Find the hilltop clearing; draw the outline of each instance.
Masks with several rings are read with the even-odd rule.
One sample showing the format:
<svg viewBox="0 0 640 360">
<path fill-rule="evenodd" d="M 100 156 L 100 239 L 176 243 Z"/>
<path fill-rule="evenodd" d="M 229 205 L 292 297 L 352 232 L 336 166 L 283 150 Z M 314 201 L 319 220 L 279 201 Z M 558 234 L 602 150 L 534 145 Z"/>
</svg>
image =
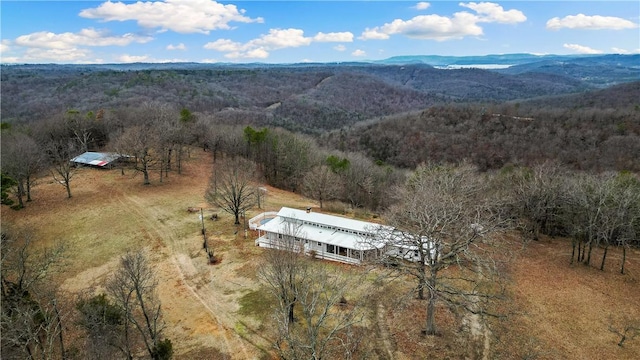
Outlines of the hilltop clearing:
<svg viewBox="0 0 640 360">
<path fill-rule="evenodd" d="M 210 207 L 203 199 L 212 167 L 211 153 L 193 150 L 184 165 L 182 175 L 172 173 L 161 183 L 154 177 L 150 186 L 143 186 L 141 176 L 128 171 L 81 168 L 72 180 L 73 197 L 67 200 L 63 187 L 46 177 L 41 178 L 33 190 L 34 201 L 18 212 L 2 207 L 2 223 L 34 228 L 39 248 L 63 239 L 67 245 L 63 271 L 55 274 L 55 280 L 70 299 L 80 291 L 94 287 L 99 293 L 103 282 L 111 274 L 125 250 L 148 249 L 159 281 L 158 291 L 167 325 L 166 335 L 173 342 L 176 359 L 268 359 L 270 352 L 269 311 L 246 311 L 247 296 L 261 289 L 255 273 L 264 249 L 254 246 L 255 234 L 250 232 L 245 239 L 243 229 L 234 227 L 232 216 Z M 507 270 L 510 274 L 513 314 L 493 328 L 500 341 L 490 335 L 482 334 L 480 353 L 489 358 L 586 359 L 634 359 L 640 351 L 640 339 L 628 339 L 622 348 L 617 345 L 621 338 L 609 329 L 622 328 L 625 319 L 640 319 L 640 251 L 635 249 L 627 253 L 627 274 L 621 276 L 617 271 L 620 254 L 612 249 L 606 272 L 581 265 L 569 265 L 571 247 L 568 240 L 543 237 L 540 241 L 530 242 Z M 468 344 L 461 345 L 459 335 L 463 332 L 445 314 L 442 320 L 442 336 L 423 338 L 416 320 L 424 317 L 424 303 L 408 297 L 404 306 L 392 306 L 394 302 L 385 303 L 382 296 L 382 305 L 370 325 L 370 341 L 378 344 L 370 358 L 421 359 L 428 353 L 437 358 L 466 358 L 478 353 Z M 266 210 L 277 210 L 282 206 L 301 208 L 315 205 L 312 201 L 293 193 L 268 187 L 263 209 L 252 209 L 247 218 Z M 187 212 L 188 207 L 203 208 L 205 227 L 212 247 L 219 258 L 219 264 L 209 265 L 202 247 L 201 220 L 198 213 Z M 392 285 L 397 291 L 406 288 L 406 284 L 399 280 Z M 515 238 L 512 246 L 518 250 L 522 244 Z M 209 215 L 218 214 L 218 221 L 209 220 Z M 66 334 L 71 342 L 75 334 L 70 330 Z M 341 266 L 347 272 L 357 268 Z"/>
</svg>

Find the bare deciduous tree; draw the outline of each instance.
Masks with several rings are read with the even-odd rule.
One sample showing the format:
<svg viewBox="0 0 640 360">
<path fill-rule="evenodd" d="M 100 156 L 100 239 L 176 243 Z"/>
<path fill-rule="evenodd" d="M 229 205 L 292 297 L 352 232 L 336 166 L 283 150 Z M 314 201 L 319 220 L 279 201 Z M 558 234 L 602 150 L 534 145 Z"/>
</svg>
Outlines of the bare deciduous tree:
<svg viewBox="0 0 640 360">
<path fill-rule="evenodd" d="M 348 300 L 349 294 L 357 294 L 364 283 L 363 277 L 353 274 L 344 274 L 330 264 L 315 262 L 313 267 L 309 268 L 310 274 L 295 286 L 295 296 L 299 305 L 299 313 L 300 321 L 289 327 L 281 326 L 287 323 L 283 315 L 278 322 L 278 337 L 277 348 L 281 356 L 286 359 L 322 359 L 339 357 L 346 359 L 352 358 L 359 342 L 356 332 L 352 331 L 354 326 L 362 322 L 364 318 L 364 309 L 358 301 L 363 301 L 365 296 L 361 294 L 355 295 L 364 297 L 358 299 L 354 296 Z"/>
<path fill-rule="evenodd" d="M 32 200 L 31 191 L 35 176 L 43 169 L 43 154 L 39 146 L 33 138 L 27 135 L 19 133 L 3 135 L 1 156 L 2 158 L 2 172 L 6 174 L 17 182 L 16 194 L 18 201 L 18 205 L 21 209 L 24 205 L 23 199 L 25 195 L 27 202 Z"/>
<path fill-rule="evenodd" d="M 565 177 L 559 164 L 545 163 L 536 166 L 531 169 L 522 169 L 509 178 L 511 182 L 510 186 L 513 190 L 515 207 L 521 222 L 520 226 L 525 233 L 531 233 L 534 240 L 538 240 L 541 233 L 550 234 L 552 226 L 560 221 L 562 207 L 565 190 L 564 181 Z"/>
<path fill-rule="evenodd" d="M 267 251 L 265 261 L 260 276 L 272 296 L 276 298 L 276 307 L 273 314 L 276 330 L 273 346 L 279 356 L 283 359 L 323 359 L 336 358 L 351 359 L 359 349 L 362 334 L 354 328 L 364 320 L 365 309 L 362 303 L 366 298 L 362 289 L 366 283 L 362 275 L 356 272 L 347 275 L 331 265 L 313 261 L 294 251 L 272 249 Z M 292 304 L 297 304 L 295 312 Z"/>
<path fill-rule="evenodd" d="M 149 176 L 151 171 L 159 164 L 161 170 L 164 170 L 163 166 L 167 164 L 167 153 L 170 146 L 169 140 L 171 117 L 173 112 L 170 106 L 162 103 L 154 102 L 145 102 L 138 108 L 130 113 L 123 114 L 132 121 L 132 125 L 125 128 L 115 136 L 111 147 L 117 152 L 123 155 L 133 157 L 134 161 L 134 169 L 142 173 L 144 178 L 143 183 L 148 186 L 151 182 Z"/>
<path fill-rule="evenodd" d="M 627 174 L 622 174 L 609 177 L 602 180 L 600 184 L 607 188 L 605 195 L 607 197 L 606 206 L 601 209 L 602 214 L 598 219 L 599 221 L 596 227 L 596 233 L 598 238 L 598 242 L 603 249 L 603 255 L 601 261 L 600 270 L 604 270 L 609 247 L 613 245 L 621 246 L 623 251 L 623 256 L 621 268 L 621 273 L 624 273 L 624 264 L 626 260 L 626 246 L 628 241 L 635 238 L 634 224 L 637 224 L 640 220 L 640 182 L 635 178 Z"/>
<path fill-rule="evenodd" d="M 382 260 L 391 263 L 395 269 L 416 278 L 418 297 L 427 299 L 426 334 L 433 335 L 437 333 L 435 321 L 436 303 L 443 302 L 451 307 L 476 314 L 487 312 L 487 303 L 500 295 L 501 288 L 498 283 L 494 283 L 496 272 L 494 260 L 490 255 L 492 240 L 490 236 L 501 222 L 500 216 L 494 212 L 494 206 L 487 201 L 487 180 L 481 178 L 473 167 L 466 165 L 457 167 L 435 166 L 419 166 L 399 194 L 399 202 L 390 208 L 387 215 L 388 221 L 394 228 L 380 227 L 379 238 L 387 242 L 389 255 Z"/>
<path fill-rule="evenodd" d="M 617 345 L 623 348 L 625 341 L 634 339 L 640 335 L 640 320 L 636 319 L 632 319 L 627 316 L 623 316 L 615 321 L 612 315 L 609 318 L 608 330 L 613 333 L 619 336 L 620 340 Z"/>
<path fill-rule="evenodd" d="M 209 187 L 205 194 L 206 200 L 211 204 L 219 207 L 224 211 L 234 216 L 236 225 L 240 225 L 240 215 L 249 209 L 256 205 L 255 188 L 252 183 L 255 179 L 255 164 L 252 162 L 243 158 L 237 157 L 226 159 L 215 164 Z"/>
<path fill-rule="evenodd" d="M 232 157 L 239 156 L 244 156 L 246 149 L 246 139 L 242 128 L 220 124 L 212 125 L 210 121 L 215 121 L 211 119 L 204 119 L 197 123 L 198 127 L 202 128 L 203 133 L 204 149 L 212 152 L 214 165 L 222 153 Z"/>
<path fill-rule="evenodd" d="M 126 156 L 130 156 L 134 158 L 134 169 L 142 173 L 144 186 L 151 184 L 149 175 L 153 165 L 157 162 L 156 153 L 154 153 L 153 147 L 155 144 L 155 137 L 150 128 L 145 126 L 135 126 L 126 129 L 114 142 L 113 147 L 119 153 Z"/>
<path fill-rule="evenodd" d="M 305 176 L 303 180 L 304 191 L 313 199 L 317 200 L 321 209 L 323 208 L 323 202 L 335 199 L 338 195 L 341 189 L 341 180 L 339 176 L 331 170 L 330 166 L 324 165 L 318 165 L 310 170 Z"/>
<path fill-rule="evenodd" d="M 567 222 L 572 232 L 574 250 L 578 243 L 578 252 L 573 251 L 571 260 L 572 264 L 574 259 L 587 265 L 591 263 L 592 251 L 594 247 L 602 247 L 604 251 L 600 266 L 600 270 L 604 270 L 608 250 L 611 245 L 623 246 L 623 258 L 621 272 L 624 272 L 624 265 L 626 258 L 626 244 L 635 237 L 637 224 L 640 217 L 640 184 L 635 177 L 624 174 L 608 174 L 594 175 L 584 174 L 571 179 L 568 194 L 569 198 L 566 204 Z"/>
<path fill-rule="evenodd" d="M 92 129 L 94 125 L 95 117 L 91 112 L 84 116 L 77 110 L 68 110 L 65 116 L 66 124 L 79 146 L 80 152 L 88 152 L 89 144 L 92 140 Z"/>
<path fill-rule="evenodd" d="M 53 168 L 52 171 L 52 175 L 55 181 L 65 187 L 68 199 L 72 197 L 70 184 L 77 167 L 71 160 L 71 159 L 79 154 L 79 151 L 74 140 L 52 140 L 47 146 L 47 151 L 51 159 Z"/>
<path fill-rule="evenodd" d="M 288 323 L 294 323 L 294 310 L 296 299 L 296 286 L 299 282 L 304 281 L 304 277 L 308 275 L 308 269 L 309 264 L 304 258 L 304 245 L 302 239 L 305 235 L 301 233 L 301 224 L 290 221 L 286 221 L 282 226 L 283 234 L 271 248 L 266 250 L 264 254 L 264 264 L 260 269 L 258 274 L 272 294 L 278 300 L 279 306 L 287 311 L 288 315 Z"/>
<path fill-rule="evenodd" d="M 32 249 L 33 236 L 29 231 L 10 229 L 4 227 L 1 235 L 2 257 L 0 266 L 2 291 L 1 295 L 2 307 L 0 314 L 2 359 L 18 359 L 33 358 L 50 359 L 65 358 L 65 351 L 63 335 L 63 317 L 57 302 L 61 297 L 47 279 L 61 259 L 64 247 L 60 245 L 37 252 Z"/>
<path fill-rule="evenodd" d="M 123 345 L 125 320 L 124 315 L 124 311 L 116 304 L 111 301 L 105 294 L 91 295 L 93 292 L 91 288 L 85 293 L 81 294 L 76 304 L 77 309 L 81 315 L 79 322 L 80 326 L 86 331 L 85 344 L 87 357 L 97 360 L 113 358 L 111 351 L 115 348 L 125 353 Z"/>
<path fill-rule="evenodd" d="M 137 333 L 149 355 L 153 359 L 163 358 L 166 354 L 158 352 L 168 340 L 162 340 L 162 333 L 164 325 L 162 317 L 161 305 L 156 293 L 158 283 L 155 277 L 154 270 L 145 253 L 139 252 L 129 252 L 121 258 L 120 265 L 107 285 L 107 291 L 122 310 L 125 318 L 124 335 L 124 345 L 121 349 L 126 357 L 131 359 L 135 352 L 133 331 Z"/>
</svg>

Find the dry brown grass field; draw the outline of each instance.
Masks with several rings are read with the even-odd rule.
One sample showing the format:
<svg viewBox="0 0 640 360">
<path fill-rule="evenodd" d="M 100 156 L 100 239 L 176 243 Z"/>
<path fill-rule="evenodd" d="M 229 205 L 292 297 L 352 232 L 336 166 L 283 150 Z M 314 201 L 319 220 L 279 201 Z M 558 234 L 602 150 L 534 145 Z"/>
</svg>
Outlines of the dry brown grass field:
<svg viewBox="0 0 640 360">
<path fill-rule="evenodd" d="M 267 315 L 247 307 L 262 305 L 260 300 L 248 301 L 248 296 L 260 289 L 256 274 L 262 249 L 254 246 L 255 234 L 251 233 L 245 239 L 243 230 L 235 228 L 232 217 L 205 203 L 204 196 L 212 166 L 209 153 L 193 150 L 180 175 L 173 173 L 160 184 L 158 174 L 153 174 L 151 186 L 143 186 L 141 177 L 128 170 L 123 176 L 119 169 L 106 170 L 87 168 L 79 169 L 72 181 L 72 198 L 67 200 L 64 188 L 47 177 L 43 177 L 33 189 L 33 199 L 24 210 L 14 211 L 2 206 L 2 223 L 28 227 L 36 232 L 39 247 L 63 241 L 67 247 L 63 267 L 54 276 L 69 299 L 88 288 L 99 293 L 101 283 L 109 276 L 125 250 L 148 249 L 159 280 L 159 293 L 167 326 L 165 335 L 173 341 L 176 359 L 269 359 Z M 494 329 L 500 340 L 491 338 L 485 345 L 497 350 L 501 359 L 637 359 L 640 355 L 640 337 L 626 342 L 624 347 L 617 347 L 619 337 L 609 330 L 609 325 L 621 326 L 623 315 L 636 320 L 640 319 L 640 251 L 634 250 L 628 254 L 627 275 L 618 274 L 620 254 L 614 251 L 604 272 L 581 265 L 569 266 L 570 246 L 566 239 L 547 239 L 527 244 L 510 267 L 512 297 L 508 306 L 516 311 Z M 458 325 L 444 310 L 438 313 L 442 336 L 424 338 L 420 332 L 425 305 L 408 297 L 407 306 L 383 309 L 375 318 L 378 323 L 371 339 L 380 343 L 378 358 L 413 359 L 438 358 L 474 358 L 457 337 Z M 283 205 L 301 208 L 314 205 L 310 199 L 269 187 L 263 210 L 277 210 Z M 198 214 L 186 212 L 188 207 L 203 207 L 205 216 L 204 224 L 211 245 L 221 262 L 210 266 L 202 248 L 201 221 Z M 215 212 L 220 216 L 217 221 L 209 220 L 207 216 Z M 263 209 L 253 209 L 247 217 L 260 213 Z M 345 271 L 357 271 L 354 267 L 343 266 Z M 392 285 L 403 288 L 403 283 Z"/>
</svg>

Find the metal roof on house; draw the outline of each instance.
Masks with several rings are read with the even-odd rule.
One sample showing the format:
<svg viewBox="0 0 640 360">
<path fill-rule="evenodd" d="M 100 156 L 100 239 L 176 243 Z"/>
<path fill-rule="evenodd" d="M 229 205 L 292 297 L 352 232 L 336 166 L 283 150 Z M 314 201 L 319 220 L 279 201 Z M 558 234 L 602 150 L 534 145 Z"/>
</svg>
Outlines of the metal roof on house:
<svg viewBox="0 0 640 360">
<path fill-rule="evenodd" d="M 311 241 L 316 241 L 341 247 L 359 250 L 369 250 L 383 247 L 385 242 L 375 236 L 368 236 L 375 234 L 383 225 L 325 214 L 310 212 L 289 208 L 283 208 L 278 212 L 278 216 L 272 220 L 258 227 L 261 231 L 291 235 Z M 298 225 L 295 230 L 295 234 L 290 234 L 291 230 L 289 223 L 292 219 L 297 220 Z"/>
<path fill-rule="evenodd" d="M 103 167 L 108 165 L 114 161 L 122 157 L 121 155 L 116 153 L 102 152 L 86 152 L 71 159 L 71 161 L 79 164 L 90 165 L 94 166 Z"/>
<path fill-rule="evenodd" d="M 281 217 L 285 217 L 299 220 L 319 224 L 330 225 L 334 227 L 351 230 L 359 232 L 370 233 L 376 232 L 382 225 L 374 223 L 352 219 L 310 211 L 306 211 L 302 210 L 284 207 L 276 214 Z"/>
</svg>

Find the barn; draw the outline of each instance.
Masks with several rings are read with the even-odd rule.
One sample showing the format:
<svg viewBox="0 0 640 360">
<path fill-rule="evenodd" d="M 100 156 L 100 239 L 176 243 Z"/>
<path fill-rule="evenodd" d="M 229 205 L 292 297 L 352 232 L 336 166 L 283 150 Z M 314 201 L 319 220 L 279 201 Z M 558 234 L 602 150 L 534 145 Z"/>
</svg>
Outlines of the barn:
<svg viewBox="0 0 640 360">
<path fill-rule="evenodd" d="M 93 166 L 101 168 L 110 168 L 119 160 L 125 156 L 117 153 L 107 152 L 86 152 L 73 158 L 70 161 L 78 165 L 82 165 Z"/>
</svg>

